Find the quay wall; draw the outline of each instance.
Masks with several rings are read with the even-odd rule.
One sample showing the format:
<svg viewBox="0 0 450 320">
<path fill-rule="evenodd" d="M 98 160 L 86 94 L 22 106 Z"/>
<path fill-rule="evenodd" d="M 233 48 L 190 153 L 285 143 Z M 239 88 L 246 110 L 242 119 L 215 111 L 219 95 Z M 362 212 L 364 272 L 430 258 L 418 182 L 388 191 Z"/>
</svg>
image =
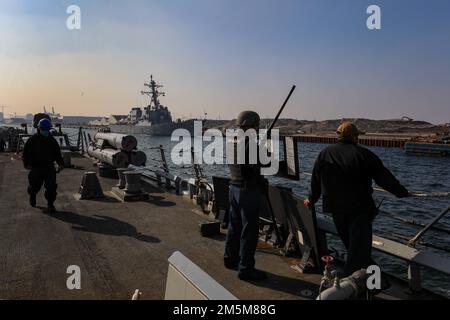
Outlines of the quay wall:
<svg viewBox="0 0 450 320">
<path fill-rule="evenodd" d="M 410 141 L 410 138 L 390 138 L 360 137 L 358 143 L 362 145 L 369 146 L 381 147 L 390 148 L 404 148 L 406 142 Z M 295 138 L 297 142 L 310 143 L 317 143 L 332 144 L 337 142 L 338 138 L 333 136 L 315 135 L 296 135 Z"/>
</svg>

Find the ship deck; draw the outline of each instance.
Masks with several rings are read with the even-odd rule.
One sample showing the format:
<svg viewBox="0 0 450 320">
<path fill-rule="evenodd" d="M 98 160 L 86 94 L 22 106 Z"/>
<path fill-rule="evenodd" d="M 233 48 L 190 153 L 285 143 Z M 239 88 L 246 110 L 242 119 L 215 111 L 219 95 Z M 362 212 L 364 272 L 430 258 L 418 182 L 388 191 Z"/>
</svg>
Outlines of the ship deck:
<svg viewBox="0 0 450 320">
<path fill-rule="evenodd" d="M 0 299 L 130 299 L 135 289 L 142 291 L 142 299 L 164 299 L 169 256 L 175 251 L 179 251 L 191 260 L 239 299 L 261 300 L 282 299 L 312 299 L 305 295 L 309 289 L 316 297 L 321 276 L 316 274 L 300 274 L 290 268 L 291 260 L 282 257 L 275 249 L 260 242 L 256 257 L 257 267 L 267 272 L 269 277 L 266 281 L 252 283 L 240 281 L 235 271 L 224 269 L 222 259 L 224 249 L 225 231 L 217 238 L 204 238 L 199 234 L 198 224 L 206 219 L 194 204 L 185 197 L 178 196 L 155 187 L 149 187 L 150 200 L 143 202 L 121 203 L 107 193 L 117 181 L 100 177 L 101 186 L 107 196 L 104 200 L 90 201 L 75 200 L 74 195 L 78 190 L 84 171 L 96 171 L 91 160 L 81 157 L 71 158 L 75 168 L 67 168 L 58 175 L 58 197 L 56 205 L 59 212 L 53 215 L 44 214 L 45 201 L 42 190 L 38 197 L 38 208 L 28 206 L 27 183 L 27 172 L 22 166 L 19 156 L 11 153 L 0 153 Z M 81 290 L 68 290 L 65 284 L 69 275 L 66 271 L 69 265 L 78 265 L 81 269 Z M 393 288 L 378 297 L 385 299 L 408 299 L 404 286 L 398 289 Z"/>
</svg>

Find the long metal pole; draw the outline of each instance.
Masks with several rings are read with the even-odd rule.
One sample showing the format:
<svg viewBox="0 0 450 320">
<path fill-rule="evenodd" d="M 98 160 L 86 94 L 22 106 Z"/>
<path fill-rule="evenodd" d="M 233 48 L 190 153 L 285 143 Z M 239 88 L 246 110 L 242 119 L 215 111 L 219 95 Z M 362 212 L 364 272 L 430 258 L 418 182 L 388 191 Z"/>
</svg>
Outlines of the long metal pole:
<svg viewBox="0 0 450 320">
<path fill-rule="evenodd" d="M 274 230 L 277 237 L 277 241 L 279 246 L 283 243 L 283 241 L 280 230 L 279 230 L 275 216 L 268 192 L 268 185 L 265 191 L 265 195 L 268 206 L 273 224 Z M 273 120 L 266 133 L 266 138 L 270 137 L 270 133 L 273 128 L 291 97 L 297 86 L 293 85 L 287 97 Z M 263 141 L 266 140 L 265 138 Z"/>
<path fill-rule="evenodd" d="M 446 214 L 450 211 L 450 206 L 444 210 L 437 216 L 425 227 L 411 239 L 408 241 L 408 245 L 414 247 L 415 247 L 416 244 L 427 231 L 437 222 Z"/>
<path fill-rule="evenodd" d="M 293 85 L 288 95 L 283 104 L 279 110 L 276 116 L 273 120 L 267 131 L 268 133 L 272 130 L 284 109 L 290 99 L 291 95 L 292 95 L 296 88 L 296 85 Z"/>
<path fill-rule="evenodd" d="M 422 228 L 426 227 L 428 225 L 419 222 L 413 219 L 407 219 L 390 213 L 379 209 L 379 213 L 389 218 L 393 219 L 402 223 L 417 227 Z M 450 229 L 443 228 L 434 226 L 429 227 L 433 230 L 450 234 Z M 410 239 L 409 237 L 408 240 Z"/>
</svg>

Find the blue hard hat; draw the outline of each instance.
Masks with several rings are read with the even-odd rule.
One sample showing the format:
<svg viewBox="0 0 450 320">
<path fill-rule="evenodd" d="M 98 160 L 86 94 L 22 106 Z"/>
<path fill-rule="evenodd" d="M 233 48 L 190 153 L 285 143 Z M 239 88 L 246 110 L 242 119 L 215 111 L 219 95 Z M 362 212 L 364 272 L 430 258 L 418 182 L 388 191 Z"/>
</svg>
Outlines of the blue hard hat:
<svg viewBox="0 0 450 320">
<path fill-rule="evenodd" d="M 45 119 L 41 119 L 38 124 L 38 128 L 41 129 L 46 130 L 50 130 L 52 127 L 51 121 L 49 119 L 43 118 Z"/>
</svg>

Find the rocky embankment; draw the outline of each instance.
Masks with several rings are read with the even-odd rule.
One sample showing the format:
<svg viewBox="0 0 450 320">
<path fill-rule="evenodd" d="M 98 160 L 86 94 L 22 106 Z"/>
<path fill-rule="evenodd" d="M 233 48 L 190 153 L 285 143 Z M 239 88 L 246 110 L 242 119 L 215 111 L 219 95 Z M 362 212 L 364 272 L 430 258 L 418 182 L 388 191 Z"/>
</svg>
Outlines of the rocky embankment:
<svg viewBox="0 0 450 320">
<path fill-rule="evenodd" d="M 280 130 L 281 134 L 306 134 L 323 135 L 334 134 L 338 126 L 344 121 L 351 121 L 357 125 L 360 130 L 368 134 L 381 135 L 404 135 L 408 136 L 421 135 L 443 135 L 450 134 L 450 124 L 435 125 L 424 121 L 408 120 L 374 120 L 359 118 L 355 119 L 340 119 L 316 121 L 289 119 L 279 119 L 275 127 Z M 216 128 L 222 130 L 229 128 L 234 127 L 234 120 L 208 120 L 205 125 L 207 128 Z M 263 118 L 261 128 L 268 127 L 272 120 Z"/>
</svg>

